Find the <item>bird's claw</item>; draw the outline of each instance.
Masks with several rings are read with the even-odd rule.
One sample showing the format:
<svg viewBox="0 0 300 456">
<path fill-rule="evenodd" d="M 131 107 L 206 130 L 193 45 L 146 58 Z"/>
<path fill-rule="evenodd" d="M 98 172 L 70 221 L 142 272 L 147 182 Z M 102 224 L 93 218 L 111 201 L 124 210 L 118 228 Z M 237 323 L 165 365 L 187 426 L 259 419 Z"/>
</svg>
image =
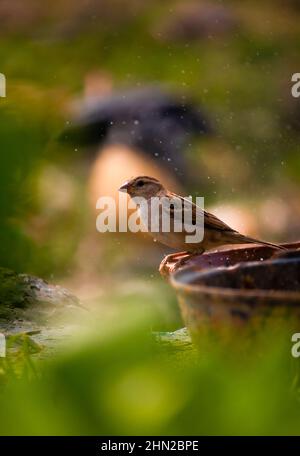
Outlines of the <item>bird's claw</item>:
<svg viewBox="0 0 300 456">
<path fill-rule="evenodd" d="M 176 271 L 180 265 L 184 264 L 184 263 L 187 259 L 191 257 L 191 254 L 190 254 L 186 252 L 178 252 L 176 253 L 170 254 L 165 257 L 160 264 L 159 269 L 160 274 L 164 277 L 168 277 L 170 273 L 172 273 Z"/>
</svg>

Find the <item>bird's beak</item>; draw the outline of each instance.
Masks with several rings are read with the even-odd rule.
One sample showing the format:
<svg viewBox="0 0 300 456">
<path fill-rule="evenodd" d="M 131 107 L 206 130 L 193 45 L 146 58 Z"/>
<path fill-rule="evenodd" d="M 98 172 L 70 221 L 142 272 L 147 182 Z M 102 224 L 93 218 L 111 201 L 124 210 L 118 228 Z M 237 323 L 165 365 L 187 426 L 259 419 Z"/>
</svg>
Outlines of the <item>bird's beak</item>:
<svg viewBox="0 0 300 456">
<path fill-rule="evenodd" d="M 129 182 L 127 181 L 117 190 L 120 192 L 122 192 L 127 193 L 129 185 Z"/>
</svg>

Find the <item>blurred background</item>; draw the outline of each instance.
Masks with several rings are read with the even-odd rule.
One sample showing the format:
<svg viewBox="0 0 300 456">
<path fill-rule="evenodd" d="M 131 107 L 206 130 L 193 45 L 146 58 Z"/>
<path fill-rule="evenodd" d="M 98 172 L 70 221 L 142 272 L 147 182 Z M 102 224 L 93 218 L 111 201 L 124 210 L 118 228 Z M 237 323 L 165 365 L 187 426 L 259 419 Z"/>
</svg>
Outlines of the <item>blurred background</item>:
<svg viewBox="0 0 300 456">
<path fill-rule="evenodd" d="M 160 260 L 170 251 L 147 240 L 141 235 L 97 233 L 95 226 L 97 213 L 95 202 L 101 195 L 114 195 L 124 179 L 139 174 L 153 175 L 160 178 L 171 190 L 205 197 L 205 207 L 243 233 L 276 242 L 299 240 L 300 218 L 300 101 L 291 97 L 291 76 L 300 69 L 300 4 L 295 0 L 196 1 L 120 0 L 40 1 L 0 0 L 0 71 L 6 75 L 8 96 L 0 99 L 0 265 L 21 273 L 30 273 L 69 288 L 87 307 L 96 311 L 101 321 L 110 322 L 126 314 L 130 327 L 133 309 L 152 309 L 157 318 L 149 317 L 148 326 L 159 331 L 179 329 L 182 325 L 175 296 L 157 273 Z M 167 373 L 161 380 L 157 364 L 152 378 L 148 374 L 152 368 L 149 353 L 143 361 L 129 343 L 127 356 L 137 356 L 133 363 L 137 371 L 138 393 L 143 397 L 146 377 L 161 400 L 148 414 L 134 416 L 128 428 L 115 403 L 116 421 L 106 428 L 101 421 L 108 408 L 96 391 L 87 401 L 99 400 L 102 404 L 97 413 L 83 404 L 78 409 L 78 414 L 94 413 L 90 432 L 145 432 L 148 423 L 153 432 L 189 432 L 177 415 L 187 400 L 192 408 L 192 393 L 172 410 L 173 398 L 183 385 L 169 389 Z M 60 384 L 73 385 L 75 395 L 86 387 L 83 380 L 74 386 L 71 379 L 85 358 L 69 356 L 70 370 L 65 372 L 66 380 L 62 380 L 62 366 L 58 363 L 50 373 Z M 188 385 L 196 381 L 206 389 L 219 363 L 214 357 L 210 365 L 204 363 L 195 374 L 193 360 L 188 375 Z M 225 385 L 232 384 L 228 369 L 224 383 L 213 376 L 215 387 L 225 408 L 234 401 L 234 390 L 221 397 Z M 221 427 L 227 417 L 212 414 L 210 423 L 223 432 L 232 432 L 244 410 L 241 406 L 229 427 Z M 259 416 L 258 425 L 248 428 L 256 432 L 275 432 L 281 425 L 272 421 L 270 416 Z M 129 369 L 124 364 L 124 383 L 115 386 L 122 401 L 123 388 L 136 388 Z M 37 411 L 35 420 L 30 424 L 26 415 L 14 428 L 33 433 L 41 417 Z M 81 432 L 71 420 L 69 425 L 48 428 L 57 432 Z M 36 391 L 35 404 L 47 403 L 52 393 Z M 115 374 L 108 358 L 98 369 L 107 369 L 107 382 Z M 201 422 L 195 432 L 209 433 L 206 423 Z M 118 343 L 107 342 L 113 360 Z M 270 394 L 270 409 L 282 406 Z M 252 400 L 265 393 L 264 386 L 259 391 L 253 390 Z M 72 408 L 69 402 L 65 405 L 66 423 Z M 21 384 L 20 396 L 33 387 Z M 179 419 L 173 427 L 166 424 L 175 416 Z M 275 361 L 269 373 L 271 378 L 278 367 Z M 131 402 L 126 399 L 124 407 L 134 410 Z M 93 357 L 92 344 L 88 345 L 89 360 Z M 43 433 L 49 423 L 45 422 L 38 430 Z M 205 409 L 218 406 L 200 402 Z M 94 346 L 106 351 L 97 339 Z M 245 433 L 248 429 L 246 420 L 241 428 Z M 240 401 L 245 390 L 239 385 Z M 186 413 L 190 416 L 197 412 L 191 408 Z M 158 425 L 151 428 L 152 420 L 157 420 Z M 170 412 L 161 415 L 161 408 Z"/>
</svg>

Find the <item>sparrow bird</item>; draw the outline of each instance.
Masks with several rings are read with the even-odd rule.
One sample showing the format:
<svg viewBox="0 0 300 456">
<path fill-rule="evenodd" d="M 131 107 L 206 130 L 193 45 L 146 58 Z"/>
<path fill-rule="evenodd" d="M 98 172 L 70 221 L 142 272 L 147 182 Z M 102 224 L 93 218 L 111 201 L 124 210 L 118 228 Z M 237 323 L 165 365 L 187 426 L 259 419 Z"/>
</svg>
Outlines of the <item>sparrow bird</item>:
<svg viewBox="0 0 300 456">
<path fill-rule="evenodd" d="M 145 226 L 148 233 L 158 241 L 172 248 L 192 254 L 200 254 L 207 250 L 228 244 L 262 244 L 277 249 L 285 250 L 284 247 L 245 236 L 236 231 L 212 214 L 203 210 L 203 209 L 189 200 L 169 191 L 155 178 L 146 176 L 140 176 L 125 182 L 119 189 L 119 191 L 128 193 L 131 198 L 139 197 L 144 199 L 146 203 L 146 207 L 139 206 L 139 214 L 142 222 Z M 160 200 L 167 198 L 172 203 L 169 207 L 169 212 L 171 221 L 170 226 L 170 232 L 166 232 L 162 230 L 162 225 L 159 220 L 159 227 L 158 232 L 151 232 L 151 200 L 154 196 Z M 186 241 L 187 229 L 180 232 L 174 230 L 174 223 L 179 216 L 181 220 L 185 211 L 177 209 L 184 207 L 191 211 L 193 225 L 200 219 L 204 226 L 204 235 L 202 241 L 187 243 Z M 159 212 L 159 218 L 163 212 Z"/>
</svg>

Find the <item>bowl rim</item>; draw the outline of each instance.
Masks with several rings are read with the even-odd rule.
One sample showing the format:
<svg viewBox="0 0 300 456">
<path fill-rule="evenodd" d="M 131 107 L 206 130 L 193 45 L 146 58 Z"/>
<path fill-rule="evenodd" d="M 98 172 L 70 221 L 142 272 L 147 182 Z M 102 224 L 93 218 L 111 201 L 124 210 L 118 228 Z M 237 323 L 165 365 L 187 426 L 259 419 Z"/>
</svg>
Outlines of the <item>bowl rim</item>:
<svg viewBox="0 0 300 456">
<path fill-rule="evenodd" d="M 194 266 L 187 266 L 174 272 L 169 278 L 171 284 L 176 291 L 187 292 L 191 294 L 200 293 L 208 295 L 217 295 L 225 297 L 258 298 L 262 298 L 266 299 L 270 298 L 275 301 L 289 301 L 291 305 L 295 302 L 300 302 L 300 291 L 290 291 L 263 289 L 248 289 L 225 287 L 221 287 L 179 282 L 178 280 L 178 276 L 194 269 L 194 271 L 197 277 L 212 274 L 210 273 L 222 272 L 222 270 L 226 270 L 242 268 L 250 268 L 256 265 L 261 265 L 262 263 L 258 261 L 252 261 L 247 263 L 241 262 L 228 267 L 224 266 L 220 266 L 215 268 L 199 271 L 195 271 Z M 271 261 L 267 260 L 266 262 L 270 263 Z"/>
<path fill-rule="evenodd" d="M 260 250 L 268 249 L 275 250 L 270 246 L 261 244 L 257 243 L 258 244 L 246 244 L 234 245 L 220 246 L 222 247 L 205 251 L 201 256 L 203 255 L 208 262 L 210 258 L 217 257 L 223 254 L 228 256 L 228 259 L 237 252 L 255 251 L 259 253 Z M 188 264 L 179 268 L 176 267 L 178 260 L 171 260 L 171 258 L 175 256 L 179 253 L 184 253 L 188 256 L 188 252 L 175 252 L 170 254 L 163 258 L 161 262 L 160 267 L 163 265 L 162 271 L 160 268 L 160 273 L 170 279 L 172 275 L 188 267 L 193 267 L 193 264 L 190 265 Z M 290 250 L 300 249 L 300 241 L 298 241 L 280 243 L 277 244 Z M 227 266 L 226 265 L 214 266 L 203 266 L 202 270 L 204 271 L 218 268 L 223 266 L 227 267 L 235 265 L 241 263 L 249 263 L 253 261 L 259 261 L 254 259 L 245 261 L 241 260 Z M 270 258 L 264 259 L 264 261 L 268 261 L 272 257 L 268 257 Z M 166 264 L 166 259 L 169 261 Z"/>
</svg>

